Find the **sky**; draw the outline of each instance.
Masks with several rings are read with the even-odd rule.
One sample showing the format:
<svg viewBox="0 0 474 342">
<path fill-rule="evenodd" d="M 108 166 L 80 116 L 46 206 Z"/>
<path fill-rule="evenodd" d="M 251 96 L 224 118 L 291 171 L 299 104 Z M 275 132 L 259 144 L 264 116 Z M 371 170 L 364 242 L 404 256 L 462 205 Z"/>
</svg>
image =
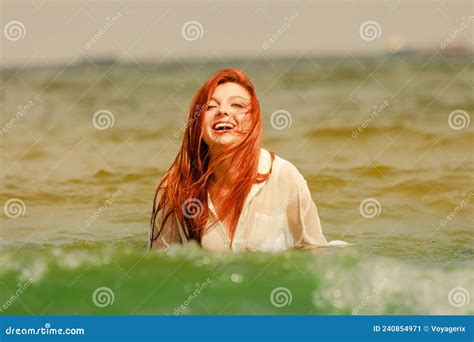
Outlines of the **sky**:
<svg viewBox="0 0 474 342">
<path fill-rule="evenodd" d="M 385 52 L 390 49 L 414 48 L 419 49 L 437 49 L 449 36 L 454 37 L 448 45 L 468 45 L 472 50 L 473 42 L 474 20 L 473 1 L 455 0 L 443 1 L 417 0 L 412 1 L 388 0 L 366 1 L 241 1 L 99 1 L 57 0 L 28 1 L 22 0 L 9 1 L 0 0 L 2 33 L 0 62 L 5 66 L 48 65 L 73 63 L 84 58 L 104 58 L 113 56 L 121 60 L 177 60 L 199 58 L 248 58 L 284 56 L 302 54 L 333 54 L 348 52 L 354 54 L 365 54 Z"/>
</svg>

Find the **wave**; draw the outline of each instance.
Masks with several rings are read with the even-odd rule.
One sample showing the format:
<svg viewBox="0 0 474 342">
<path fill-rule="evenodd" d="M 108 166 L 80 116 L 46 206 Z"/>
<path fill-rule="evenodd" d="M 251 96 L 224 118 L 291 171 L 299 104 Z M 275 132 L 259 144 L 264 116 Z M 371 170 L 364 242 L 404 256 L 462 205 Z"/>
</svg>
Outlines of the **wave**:
<svg viewBox="0 0 474 342">
<path fill-rule="evenodd" d="M 173 314 L 186 300 L 190 303 L 179 314 L 435 314 L 473 314 L 474 307 L 465 296 L 473 293 L 474 275 L 471 270 L 472 246 L 467 239 L 472 233 L 459 233 L 457 258 L 435 259 L 420 259 L 418 249 L 426 244 L 425 252 L 431 250 L 430 255 L 445 253 L 453 248 L 436 249 L 442 241 L 426 239 L 427 236 L 410 236 L 412 241 L 394 237 L 387 241 L 367 235 L 358 237 L 371 243 L 361 242 L 345 248 L 329 248 L 306 251 L 289 251 L 281 254 L 261 253 L 245 253 L 232 255 L 205 251 L 192 244 L 174 247 L 166 254 L 144 252 L 145 248 L 125 244 L 79 245 L 64 247 L 24 250 L 15 255 L 5 252 L 0 253 L 0 262 L 5 265 L 0 272 L 0 302 L 6 301 L 19 285 L 31 280 L 32 286 L 22 293 L 21 302 L 11 304 L 4 314 L 30 314 L 25 307 L 47 309 L 47 314 Z M 92 298 L 94 291 L 101 287 L 108 287 L 115 296 L 114 304 L 104 308 L 95 307 Z M 272 292 L 284 289 L 289 304 L 279 307 L 272 304 Z M 195 302 L 188 299 L 204 281 L 208 285 Z M 453 291 L 458 291 L 463 303 L 453 303 Z"/>
<path fill-rule="evenodd" d="M 441 135 L 431 127 L 417 127 L 413 125 L 409 125 L 397 123 L 398 124 L 386 125 L 370 125 L 364 128 L 360 125 L 317 128 L 306 132 L 305 136 L 315 138 L 335 138 L 339 139 L 344 137 L 351 138 L 357 138 L 368 137 L 378 135 L 386 136 L 386 134 L 394 134 L 398 135 L 403 133 L 404 137 L 408 134 L 417 140 L 424 139 L 439 139 L 440 142 L 450 142 L 454 140 L 470 138 L 473 137 L 472 133 L 461 133 L 449 135 Z M 362 131 L 358 131 L 359 126 Z"/>
</svg>

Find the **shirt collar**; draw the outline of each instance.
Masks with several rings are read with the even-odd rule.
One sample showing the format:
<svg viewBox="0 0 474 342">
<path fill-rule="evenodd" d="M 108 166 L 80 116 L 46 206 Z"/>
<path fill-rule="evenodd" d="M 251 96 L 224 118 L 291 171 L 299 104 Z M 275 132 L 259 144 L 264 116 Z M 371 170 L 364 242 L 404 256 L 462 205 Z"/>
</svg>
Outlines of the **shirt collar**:
<svg viewBox="0 0 474 342">
<path fill-rule="evenodd" d="M 271 153 L 266 150 L 262 148 L 260 154 L 259 158 L 258 173 L 263 174 L 265 174 L 269 172 L 272 164 L 272 159 L 270 154 Z M 256 195 L 266 184 L 268 179 L 260 183 L 254 183 L 248 195 L 244 205 L 244 210 L 250 202 Z"/>
</svg>

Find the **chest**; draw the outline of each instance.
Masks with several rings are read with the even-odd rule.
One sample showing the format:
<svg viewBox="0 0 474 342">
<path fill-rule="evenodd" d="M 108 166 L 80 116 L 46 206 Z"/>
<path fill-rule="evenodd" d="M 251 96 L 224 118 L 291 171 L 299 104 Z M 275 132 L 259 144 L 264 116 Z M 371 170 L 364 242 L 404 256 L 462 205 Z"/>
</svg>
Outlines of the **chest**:
<svg viewBox="0 0 474 342">
<path fill-rule="evenodd" d="M 282 205 L 275 191 L 270 191 L 261 184 L 255 184 L 252 188 L 245 201 L 244 206 L 237 225 L 232 246 L 230 243 L 230 236 L 229 232 L 230 224 L 228 220 L 219 220 L 215 223 L 209 222 L 205 233 L 202 240 L 202 247 L 206 249 L 220 251 L 240 251 L 244 250 L 267 251 L 281 251 L 290 248 L 294 245 L 294 240 L 290 232 L 289 222 L 285 210 L 281 210 Z M 221 192 L 211 189 L 208 193 L 208 204 L 210 211 L 217 215 L 219 209 L 213 204 L 219 202 L 219 195 L 224 193 L 225 189 Z"/>
<path fill-rule="evenodd" d="M 228 222 L 218 221 L 214 224 L 209 223 L 202 240 L 202 247 L 209 250 L 220 251 L 241 251 L 248 250 L 268 252 L 282 251 L 294 246 L 294 240 L 288 222 L 286 215 L 282 214 L 278 215 L 267 215 L 253 211 L 251 207 L 244 210 L 239 219 L 232 244 L 229 232 L 229 226 Z"/>
</svg>

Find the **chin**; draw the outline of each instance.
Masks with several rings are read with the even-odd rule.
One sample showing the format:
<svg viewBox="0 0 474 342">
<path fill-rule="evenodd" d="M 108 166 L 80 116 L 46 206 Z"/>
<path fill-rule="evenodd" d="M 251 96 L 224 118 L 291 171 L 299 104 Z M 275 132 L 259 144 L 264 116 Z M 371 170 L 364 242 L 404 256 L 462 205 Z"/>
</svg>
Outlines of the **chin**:
<svg viewBox="0 0 474 342">
<path fill-rule="evenodd" d="M 231 134 L 226 134 L 226 135 L 219 137 L 217 137 L 214 141 L 215 144 L 218 145 L 228 145 L 236 142 L 236 138 L 235 137 L 230 135 Z"/>
<path fill-rule="evenodd" d="M 233 134 L 227 133 L 229 134 L 216 135 L 218 136 L 215 135 L 211 138 L 212 142 L 212 144 L 220 146 L 228 145 L 230 144 L 237 143 L 238 139 L 238 137 Z"/>
</svg>

